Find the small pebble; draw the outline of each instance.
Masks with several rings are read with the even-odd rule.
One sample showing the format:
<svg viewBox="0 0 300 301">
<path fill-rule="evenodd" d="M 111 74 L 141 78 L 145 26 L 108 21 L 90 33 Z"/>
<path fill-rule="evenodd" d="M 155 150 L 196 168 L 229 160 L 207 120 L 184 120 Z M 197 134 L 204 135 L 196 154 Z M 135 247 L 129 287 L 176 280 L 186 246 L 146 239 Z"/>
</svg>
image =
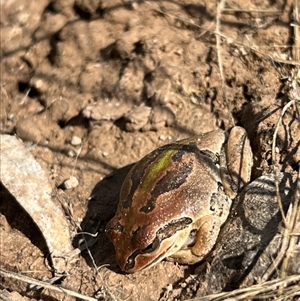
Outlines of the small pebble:
<svg viewBox="0 0 300 301">
<path fill-rule="evenodd" d="M 71 176 L 70 178 L 64 181 L 63 186 L 64 188 L 68 190 L 69 189 L 77 187 L 79 183 L 76 177 L 75 176 Z"/>
<path fill-rule="evenodd" d="M 103 151 L 102 153 L 103 157 L 107 157 L 108 156 L 108 152 Z"/>
<path fill-rule="evenodd" d="M 136 10 L 138 7 L 138 3 L 136 2 L 132 2 L 131 6 L 132 4 L 132 9 Z"/>
<path fill-rule="evenodd" d="M 8 115 L 7 116 L 7 120 L 12 121 L 15 119 L 15 115 L 14 114 L 10 114 Z"/>
<path fill-rule="evenodd" d="M 191 96 L 190 101 L 192 102 L 190 103 L 197 104 L 198 102 L 198 101 L 196 97 L 195 96 Z"/>
<path fill-rule="evenodd" d="M 183 51 L 184 50 L 180 48 L 180 49 L 175 50 L 175 54 L 180 55 L 178 56 L 182 55 Z"/>
<path fill-rule="evenodd" d="M 79 137 L 74 135 L 72 138 L 70 143 L 74 146 L 76 146 L 81 145 L 82 141 L 83 140 Z"/>
<path fill-rule="evenodd" d="M 77 154 L 75 150 L 71 149 L 69 151 L 68 149 L 67 155 L 70 157 L 75 157 Z"/>
</svg>

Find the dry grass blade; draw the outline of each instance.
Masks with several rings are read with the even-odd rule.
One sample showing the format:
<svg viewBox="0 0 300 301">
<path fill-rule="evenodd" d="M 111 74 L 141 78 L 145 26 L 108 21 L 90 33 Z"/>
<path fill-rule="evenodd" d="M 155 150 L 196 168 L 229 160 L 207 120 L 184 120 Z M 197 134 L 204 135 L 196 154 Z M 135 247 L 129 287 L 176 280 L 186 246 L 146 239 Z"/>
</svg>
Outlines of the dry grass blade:
<svg viewBox="0 0 300 301">
<path fill-rule="evenodd" d="M 14 272 L 8 271 L 2 268 L 0 268 L 0 275 L 3 277 L 12 278 L 26 283 L 35 285 L 43 287 L 46 289 L 52 290 L 58 292 L 78 298 L 83 300 L 92 301 L 97 301 L 97 299 L 83 295 L 79 293 L 72 291 L 71 290 L 56 286 L 43 281 L 37 280 L 33 278 L 19 274 Z"/>
<path fill-rule="evenodd" d="M 282 123 L 282 119 L 286 111 L 295 103 L 294 100 L 292 100 L 285 105 L 280 116 L 280 117 L 277 122 L 273 136 L 272 147 L 272 165 L 274 169 L 274 174 L 276 180 L 277 178 L 276 159 L 276 141 L 279 128 L 281 123 Z M 278 200 L 279 208 L 281 212 L 284 225 L 285 225 L 285 228 L 288 228 L 286 219 L 279 193 L 278 192 L 278 181 L 276 181 L 277 191 Z"/>
<path fill-rule="evenodd" d="M 262 282 L 268 280 L 274 272 L 281 264 L 281 276 L 285 277 L 287 274 L 288 265 L 292 258 L 293 253 L 296 247 L 297 241 L 296 243 L 298 233 L 300 208 L 299 195 L 299 177 L 298 175 L 297 186 L 293 200 L 286 216 L 285 215 L 279 193 L 278 186 L 278 181 L 276 181 L 277 195 L 278 202 L 285 228 L 284 230 L 282 244 L 277 256 L 274 261 L 274 264 L 267 271 L 262 278 Z M 291 99 L 283 108 L 274 131 L 272 145 L 272 163 L 274 170 L 275 180 L 278 169 L 277 171 L 276 160 L 276 141 L 279 128 L 282 123 L 283 117 L 288 109 L 299 102 L 299 97 L 297 91 L 297 81 L 299 77 L 299 69 L 297 66 L 295 71 L 294 69 L 289 89 L 289 95 Z M 294 26 L 295 43 L 293 47 L 293 56 L 296 61 L 300 61 L 300 56 L 299 51 L 300 47 L 299 30 L 299 26 Z M 294 0 L 294 17 L 295 23 L 299 24 L 298 5 L 298 0 Z"/>
<path fill-rule="evenodd" d="M 296 252 L 297 246 L 297 245 L 300 246 L 299 240 L 300 232 L 299 234 L 300 224 L 300 170 L 299 170 L 296 190 L 294 196 L 292 209 L 291 216 L 289 223 L 289 225 L 291 228 L 289 239 L 289 245 L 282 266 L 282 274 L 283 278 L 286 275 L 288 268 L 289 265 L 293 259 L 294 252 Z"/>
<path fill-rule="evenodd" d="M 298 0 L 294 0 L 294 18 L 295 24 L 293 24 L 294 30 L 294 34 L 295 42 L 293 48 L 293 56 L 296 61 L 300 62 L 300 38 L 299 25 L 299 21 Z"/>
<path fill-rule="evenodd" d="M 222 11 L 225 5 L 226 1 L 227 0 L 222 0 L 218 3 L 217 7 L 216 26 L 216 45 L 218 60 L 218 62 L 220 74 L 222 85 L 223 95 L 224 99 L 226 102 L 227 104 L 227 97 L 226 93 L 225 80 L 224 76 L 222 60 L 221 49 L 221 44 L 220 29 L 221 17 Z"/>
<path fill-rule="evenodd" d="M 277 10 L 268 10 L 256 9 L 238 8 L 230 7 L 232 8 L 225 8 L 223 9 L 223 13 L 235 13 L 239 12 L 246 13 L 258 13 L 265 14 L 276 15 L 280 15 L 281 13 L 281 11 Z"/>
<path fill-rule="evenodd" d="M 300 296 L 300 275 L 294 275 L 283 278 L 277 279 L 260 284 L 255 285 L 245 288 L 238 289 L 230 292 L 226 292 L 222 293 L 208 295 L 203 297 L 187 300 L 184 301 L 207 301 L 212 300 L 217 301 L 221 301 L 225 300 L 228 301 L 251 300 L 261 298 L 261 299 L 272 298 L 278 300 L 283 300 L 280 298 L 284 298 L 284 300 L 289 300 L 290 297 Z M 280 295 L 277 294 L 280 293 Z"/>
</svg>

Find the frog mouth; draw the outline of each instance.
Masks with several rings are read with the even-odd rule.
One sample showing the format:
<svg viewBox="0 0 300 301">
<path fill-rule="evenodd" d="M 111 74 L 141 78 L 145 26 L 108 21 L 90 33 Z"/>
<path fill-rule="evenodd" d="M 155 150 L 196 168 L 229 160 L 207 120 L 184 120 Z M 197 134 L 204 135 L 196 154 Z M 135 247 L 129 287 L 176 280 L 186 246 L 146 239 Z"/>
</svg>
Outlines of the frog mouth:
<svg viewBox="0 0 300 301">
<path fill-rule="evenodd" d="M 150 268 L 152 266 L 161 261 L 166 257 L 168 256 L 166 255 L 171 248 L 172 250 L 172 248 L 175 243 L 173 243 L 169 248 L 162 253 L 151 262 L 142 268 L 145 269 Z"/>
<path fill-rule="evenodd" d="M 173 242 L 170 246 L 158 256 L 156 257 L 151 261 L 145 264 L 144 264 L 140 266 L 142 267 L 135 269 L 137 266 L 136 262 L 137 260 L 135 259 L 140 259 L 137 261 L 141 261 L 142 258 L 144 258 L 144 261 L 147 261 L 155 254 L 151 253 L 146 253 L 142 251 L 137 251 L 132 254 L 128 259 L 124 267 L 125 271 L 130 273 L 132 272 L 136 272 L 142 270 L 147 269 L 164 259 L 172 248 L 173 248 L 176 243 L 177 242 Z"/>
<path fill-rule="evenodd" d="M 192 219 L 189 217 L 182 217 L 184 218 L 177 219 L 170 222 L 166 225 L 158 230 L 154 241 L 145 248 L 141 250 L 137 250 L 130 255 L 127 260 L 123 269 L 127 272 L 135 272 L 142 269 L 151 267 L 152 266 L 163 259 L 163 258 L 167 257 L 172 249 L 178 247 L 176 244 L 176 239 L 172 238 L 177 232 L 178 234 L 192 223 Z M 135 270 L 136 265 L 136 261 L 141 262 L 141 267 Z M 156 255 L 161 249 L 165 249 L 162 253 L 157 256 Z M 151 257 L 155 257 L 152 261 L 148 262 Z"/>
</svg>

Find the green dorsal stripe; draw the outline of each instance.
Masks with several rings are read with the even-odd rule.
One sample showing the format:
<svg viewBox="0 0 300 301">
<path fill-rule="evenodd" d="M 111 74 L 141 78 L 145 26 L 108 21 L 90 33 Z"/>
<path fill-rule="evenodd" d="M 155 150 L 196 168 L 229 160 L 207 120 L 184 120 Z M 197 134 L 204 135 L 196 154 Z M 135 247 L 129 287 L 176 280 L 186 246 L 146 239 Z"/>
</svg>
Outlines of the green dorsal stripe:
<svg viewBox="0 0 300 301">
<path fill-rule="evenodd" d="M 150 192 L 150 187 L 153 182 L 157 183 L 158 179 L 157 176 L 159 172 L 167 168 L 168 168 L 170 159 L 174 152 L 178 150 L 179 149 L 173 148 L 165 151 L 153 161 L 147 169 L 143 177 L 140 187 L 141 193 L 144 194 L 148 192 Z"/>
</svg>

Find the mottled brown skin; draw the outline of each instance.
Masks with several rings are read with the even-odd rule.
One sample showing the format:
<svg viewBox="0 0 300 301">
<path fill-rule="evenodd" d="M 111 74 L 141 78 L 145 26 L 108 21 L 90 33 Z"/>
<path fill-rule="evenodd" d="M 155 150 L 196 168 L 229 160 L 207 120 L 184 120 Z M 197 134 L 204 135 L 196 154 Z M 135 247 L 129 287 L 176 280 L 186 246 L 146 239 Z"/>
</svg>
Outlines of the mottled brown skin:
<svg viewBox="0 0 300 301">
<path fill-rule="evenodd" d="M 108 236 L 112 241 L 116 250 L 117 260 L 122 270 L 129 272 L 135 272 L 151 266 L 165 258 L 187 264 L 192 264 L 202 260 L 214 246 L 221 226 L 227 218 L 231 204 L 230 198 L 224 193 L 221 176 L 228 177 L 226 166 L 222 166 L 222 174 L 219 167 L 222 162 L 226 164 L 224 145 L 226 138 L 225 132 L 219 130 L 179 141 L 159 148 L 150 153 L 133 166 L 123 184 L 120 194 L 120 200 L 116 214 L 107 225 L 106 230 Z"/>
</svg>

